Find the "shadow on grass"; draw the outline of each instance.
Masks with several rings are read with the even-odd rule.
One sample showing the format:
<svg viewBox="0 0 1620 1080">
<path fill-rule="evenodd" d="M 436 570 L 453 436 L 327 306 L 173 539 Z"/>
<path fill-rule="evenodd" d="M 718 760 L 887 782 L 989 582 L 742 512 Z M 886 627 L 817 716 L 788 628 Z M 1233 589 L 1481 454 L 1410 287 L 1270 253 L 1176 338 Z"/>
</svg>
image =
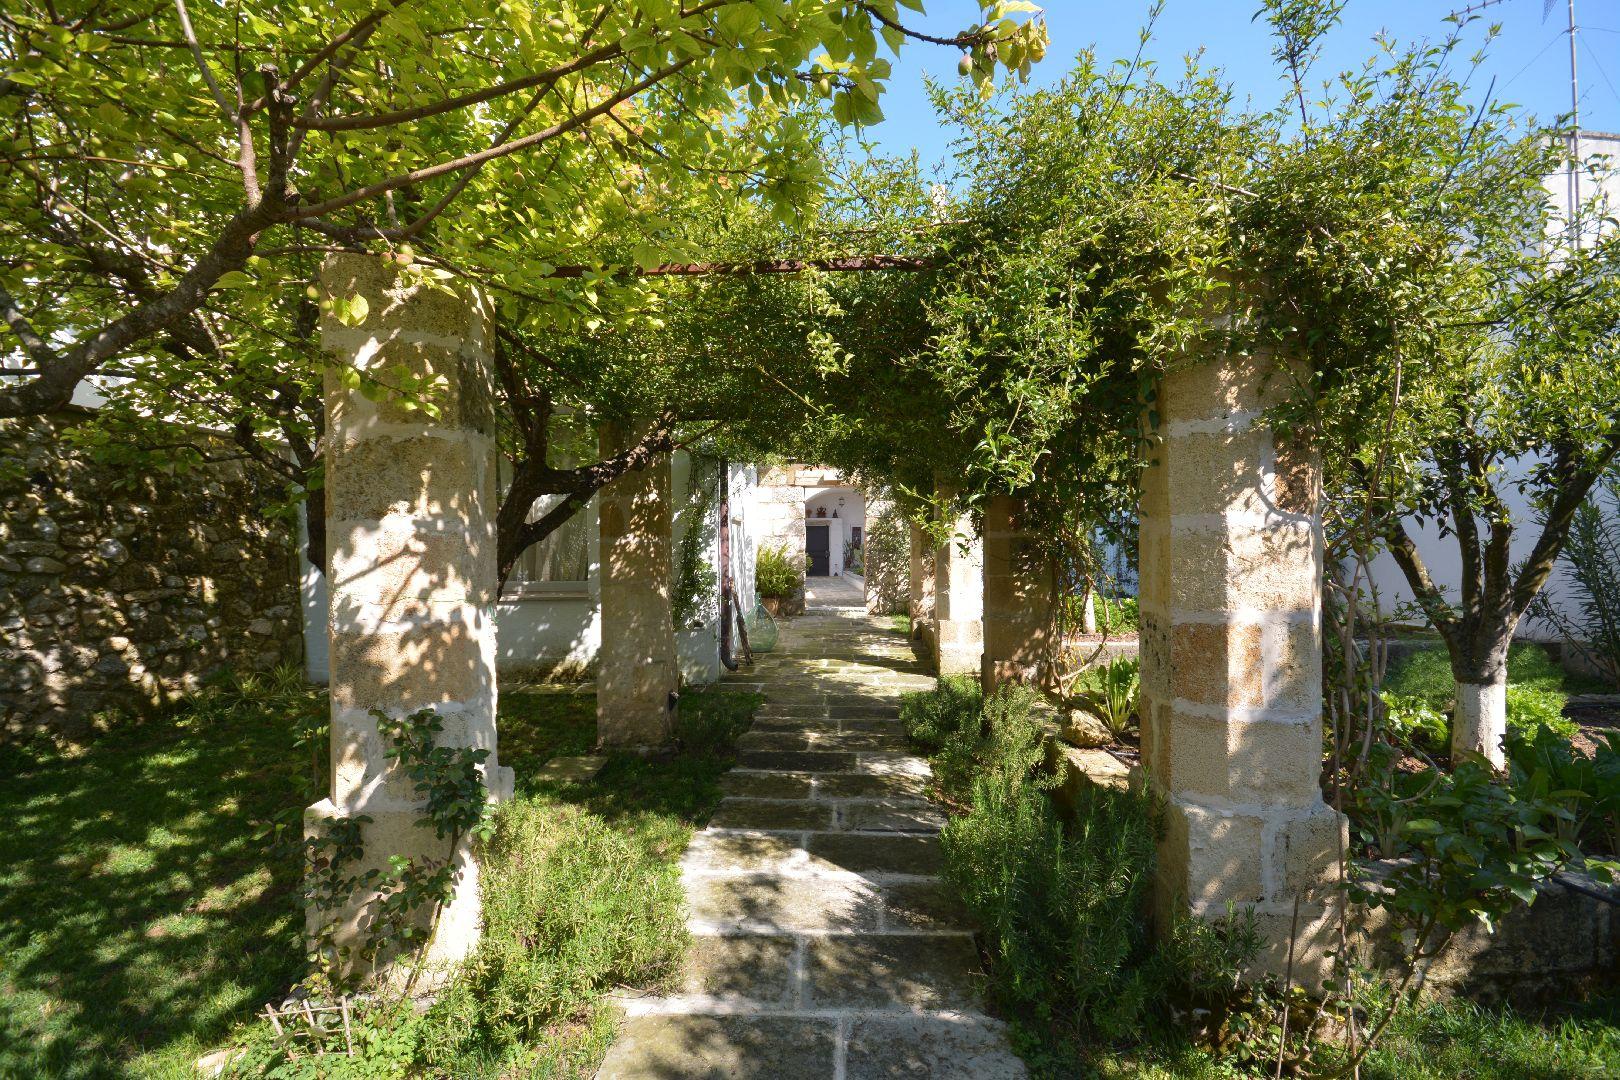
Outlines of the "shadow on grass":
<svg viewBox="0 0 1620 1080">
<path fill-rule="evenodd" d="M 39 747 L 6 753 L 0 777 L 0 1076 L 86 1078 L 188 1074 L 196 1056 L 221 1044 L 265 1002 L 284 992 L 305 973 L 298 898 L 300 813 L 325 787 L 312 774 L 325 766 L 325 742 L 299 743 L 324 721 L 325 695 L 290 678 L 212 689 L 161 720 L 119 726 L 77 754 Z M 754 695 L 714 692 L 683 695 L 680 752 L 654 760 L 614 754 L 599 777 L 589 785 L 544 785 L 533 778 L 553 756 L 588 752 L 595 741 L 595 696 L 519 689 L 501 693 L 501 759 L 516 769 L 520 799 L 562 803 L 599 815 L 653 861 L 674 865 L 691 832 L 720 801 L 719 778 L 731 764 L 730 748 L 760 700 Z M 262 837 L 263 825 L 278 817 L 289 827 L 282 843 Z"/>
<path fill-rule="evenodd" d="M 76 755 L 39 747 L 8 753 L 0 777 L 0 1047 L 0 1075 L 68 1077 L 121 1076 L 145 1054 L 197 1050 L 297 978 L 303 963 L 296 887 L 300 860 L 294 847 L 256 838 L 260 823 L 309 801 L 313 787 L 308 753 L 295 749 L 295 733 L 325 713 L 324 696 L 290 681 L 253 680 L 245 688 L 217 687 L 163 720 L 121 726 Z"/>
</svg>

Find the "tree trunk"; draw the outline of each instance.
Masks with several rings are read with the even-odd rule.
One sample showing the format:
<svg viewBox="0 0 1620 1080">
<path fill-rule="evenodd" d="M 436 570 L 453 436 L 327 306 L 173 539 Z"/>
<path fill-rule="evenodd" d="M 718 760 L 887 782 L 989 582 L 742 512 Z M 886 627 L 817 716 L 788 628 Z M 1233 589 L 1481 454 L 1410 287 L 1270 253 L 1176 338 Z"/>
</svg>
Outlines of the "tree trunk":
<svg viewBox="0 0 1620 1080">
<path fill-rule="evenodd" d="M 1463 643 L 1452 649 L 1455 702 L 1452 730 L 1452 752 L 1454 760 L 1464 753 L 1482 754 L 1497 770 L 1505 766 L 1507 655 L 1516 622 L 1491 634 L 1486 642 Z"/>
<path fill-rule="evenodd" d="M 1087 634 L 1094 634 L 1098 632 L 1098 625 L 1096 615 L 1096 595 L 1095 590 L 1088 580 L 1084 587 L 1082 593 L 1081 632 Z"/>
</svg>

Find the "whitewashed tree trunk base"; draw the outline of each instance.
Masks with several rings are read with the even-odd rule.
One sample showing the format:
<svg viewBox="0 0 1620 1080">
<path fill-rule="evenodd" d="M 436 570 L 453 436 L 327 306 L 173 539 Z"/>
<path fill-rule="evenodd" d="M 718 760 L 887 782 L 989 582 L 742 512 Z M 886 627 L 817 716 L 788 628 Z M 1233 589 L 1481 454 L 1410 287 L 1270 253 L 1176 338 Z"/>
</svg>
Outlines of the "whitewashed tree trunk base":
<svg viewBox="0 0 1620 1080">
<path fill-rule="evenodd" d="M 1454 755 L 1464 752 L 1478 753 L 1486 757 L 1496 769 L 1505 765 L 1504 739 L 1506 728 L 1506 684 L 1505 679 L 1485 684 L 1458 682 L 1455 687 L 1455 709 L 1453 721 L 1452 748 Z"/>
</svg>

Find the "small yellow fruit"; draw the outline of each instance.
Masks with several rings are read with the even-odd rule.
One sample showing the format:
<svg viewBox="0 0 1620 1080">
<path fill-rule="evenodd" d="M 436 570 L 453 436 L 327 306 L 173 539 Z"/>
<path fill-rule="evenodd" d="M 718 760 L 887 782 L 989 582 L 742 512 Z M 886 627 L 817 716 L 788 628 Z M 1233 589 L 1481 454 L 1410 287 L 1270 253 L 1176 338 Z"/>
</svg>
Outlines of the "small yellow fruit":
<svg viewBox="0 0 1620 1080">
<path fill-rule="evenodd" d="M 967 76 L 971 74 L 973 66 L 973 59 L 970 53 L 964 52 L 960 56 L 957 68 L 959 75 L 963 76 Z"/>
</svg>

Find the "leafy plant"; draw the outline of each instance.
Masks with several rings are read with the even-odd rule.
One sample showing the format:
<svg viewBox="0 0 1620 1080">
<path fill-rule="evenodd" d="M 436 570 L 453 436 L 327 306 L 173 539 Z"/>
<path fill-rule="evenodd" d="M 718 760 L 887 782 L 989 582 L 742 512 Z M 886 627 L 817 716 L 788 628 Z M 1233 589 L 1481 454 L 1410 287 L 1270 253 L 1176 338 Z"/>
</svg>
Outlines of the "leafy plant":
<svg viewBox="0 0 1620 1080">
<path fill-rule="evenodd" d="M 755 588 L 761 597 L 784 599 L 796 596 L 803 586 L 804 568 L 797 566 L 789 556 L 785 545 L 760 547 L 757 555 L 755 571 Z"/>
<path fill-rule="evenodd" d="M 1394 767 L 1394 749 L 1384 745 L 1375 759 L 1381 769 L 1358 794 L 1357 822 L 1377 821 L 1381 857 L 1396 860 L 1372 866 L 1357 863 L 1347 885 L 1350 900 L 1390 913 L 1392 936 L 1403 954 L 1402 977 L 1385 1013 L 1370 1028 L 1361 1052 L 1374 1045 L 1408 995 L 1420 990 L 1426 965 L 1448 944 L 1453 934 L 1479 921 L 1491 931 L 1505 914 L 1535 901 L 1537 885 L 1571 864 L 1581 864 L 1584 857 L 1569 837 L 1576 819 L 1568 804 L 1540 784 L 1512 785 L 1501 784 L 1487 759 L 1463 753 L 1449 773 L 1432 767 L 1419 772 L 1404 772 Z"/>
<path fill-rule="evenodd" d="M 463 840 L 485 838 L 490 804 L 480 768 L 490 752 L 484 748 L 438 746 L 443 720 L 435 710 L 426 707 L 398 719 L 377 708 L 372 710 L 380 734 L 390 742 L 385 755 L 404 773 L 423 802 L 415 826 L 434 829 L 435 836 L 446 844 L 444 857 L 390 855 L 387 868 L 357 868 L 365 854 L 363 830 L 373 820 L 365 815 L 337 817 L 305 841 L 306 867 L 303 890 L 306 909 L 322 918 L 311 934 L 317 968 L 311 987 L 318 993 L 351 990 L 385 960 L 400 952 L 420 953 L 431 940 L 444 904 L 451 898 L 457 878 L 456 857 Z M 344 910 L 357 895 L 366 897 L 365 934 L 358 947 L 341 939 Z M 413 988 L 422 966 L 412 965 L 405 992 Z"/>
<path fill-rule="evenodd" d="M 1572 843 L 1560 836 L 1559 823 L 1573 819 L 1568 810 L 1533 791 L 1502 785 L 1484 759 L 1466 754 L 1449 772 L 1433 769 L 1409 773 L 1391 770 L 1386 783 L 1369 785 L 1365 793 L 1373 815 L 1386 823 L 1384 857 L 1401 859 L 1378 878 L 1358 877 L 1351 886 L 1353 899 L 1388 911 L 1410 936 L 1415 960 L 1427 959 L 1450 934 L 1480 920 L 1489 928 L 1514 907 L 1534 902 L 1536 884 L 1582 856 Z"/>
<path fill-rule="evenodd" d="M 1450 718 L 1427 697 L 1386 692 L 1381 694 L 1385 708 L 1387 729 L 1398 743 L 1414 745 L 1431 753 L 1444 753 L 1450 751 Z"/>
<path fill-rule="evenodd" d="M 1551 728 L 1543 727 L 1528 733 L 1511 734 L 1507 744 L 1510 775 L 1514 787 L 1529 797 L 1545 800 L 1561 807 L 1567 813 L 1556 820 L 1560 838 L 1577 844 L 1585 854 L 1603 853 L 1620 856 L 1620 732 L 1606 731 L 1590 757 L 1572 748 L 1568 740 Z"/>
<path fill-rule="evenodd" d="M 1131 727 L 1136 720 L 1140 709 L 1140 661 L 1134 657 L 1119 656 L 1111 659 L 1108 663 L 1088 669 L 1082 673 L 1077 683 L 1078 695 L 1116 739 L 1121 738 Z"/>
</svg>

